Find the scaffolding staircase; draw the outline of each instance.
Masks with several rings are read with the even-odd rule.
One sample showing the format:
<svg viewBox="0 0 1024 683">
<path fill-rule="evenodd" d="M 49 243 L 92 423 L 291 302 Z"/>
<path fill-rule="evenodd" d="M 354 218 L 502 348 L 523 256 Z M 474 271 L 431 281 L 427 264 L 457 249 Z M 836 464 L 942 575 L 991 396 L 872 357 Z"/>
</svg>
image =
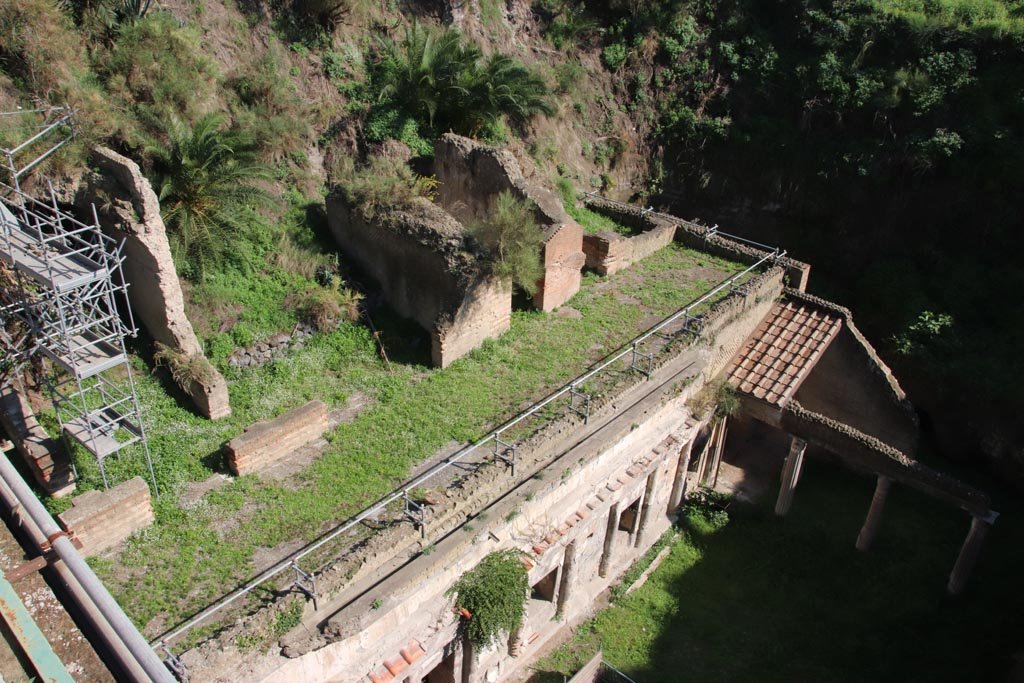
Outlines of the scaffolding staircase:
<svg viewBox="0 0 1024 683">
<path fill-rule="evenodd" d="M 26 171 L 65 144 L 71 135 L 69 111 L 60 108 L 30 141 L 37 144 L 48 134 L 58 134 L 59 141 L 34 150 L 31 162 L 19 167 L 16 154 L 26 149 L 27 142 L 12 150 L 5 149 L 9 184 L 0 181 L 0 261 L 8 276 L 0 281 L 0 327 L 24 331 L 20 338 L 6 331 L 0 338 L 7 360 L 6 376 L 19 372 L 37 355 L 50 360 L 50 371 L 43 373 L 63 435 L 69 443 L 79 445 L 94 456 L 106 487 L 109 483 L 105 460 L 135 445 L 142 449 L 155 493 L 157 488 L 134 381 L 124 339 L 136 335 L 121 265 L 123 244 L 101 233 L 94 207 L 91 221 L 85 224 L 60 208 L 51 186 L 49 202 L 40 201 L 22 192 L 20 182 Z"/>
</svg>

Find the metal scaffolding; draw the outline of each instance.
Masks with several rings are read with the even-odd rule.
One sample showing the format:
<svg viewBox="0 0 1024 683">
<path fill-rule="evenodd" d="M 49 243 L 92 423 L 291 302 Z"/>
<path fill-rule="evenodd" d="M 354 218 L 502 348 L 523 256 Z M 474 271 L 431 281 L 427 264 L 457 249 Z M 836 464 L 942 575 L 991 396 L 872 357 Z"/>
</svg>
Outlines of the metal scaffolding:
<svg viewBox="0 0 1024 683">
<path fill-rule="evenodd" d="M 49 372 L 40 373 L 50 392 L 61 429 L 69 444 L 79 444 L 96 458 L 105 486 L 110 486 L 104 460 L 135 444 L 141 445 L 155 493 L 157 488 L 134 380 L 125 345 L 125 337 L 136 335 L 122 269 L 122 243 L 102 234 L 94 206 L 90 223 L 81 222 L 60 208 L 51 186 L 48 202 L 39 201 L 21 191 L 21 178 L 72 138 L 71 111 L 63 109 L 11 112 L 0 116 L 40 114 L 50 120 L 18 147 L 0 150 L 6 158 L 10 184 L 0 181 L 0 263 L 8 269 L 0 285 L 0 342 L 6 355 L 4 377 L 16 377 L 29 361 L 40 356 L 51 360 Z M 31 157 L 19 164 L 20 154 Z"/>
</svg>

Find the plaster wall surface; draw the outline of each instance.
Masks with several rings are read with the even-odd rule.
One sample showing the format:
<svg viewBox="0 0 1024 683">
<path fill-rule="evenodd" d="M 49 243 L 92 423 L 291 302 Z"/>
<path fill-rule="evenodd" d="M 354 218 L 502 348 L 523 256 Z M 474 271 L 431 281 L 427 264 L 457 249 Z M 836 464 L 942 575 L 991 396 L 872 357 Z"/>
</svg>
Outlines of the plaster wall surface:
<svg viewBox="0 0 1024 683">
<path fill-rule="evenodd" d="M 328 221 L 332 232 L 342 251 L 376 281 L 389 303 L 400 315 L 414 320 L 431 335 L 432 362 L 442 368 L 488 339 L 498 337 L 509 328 L 511 317 L 511 286 L 479 270 L 471 256 L 463 248 L 463 227 L 448 213 L 424 199 L 417 200 L 412 210 L 379 216 L 372 225 L 344 201 L 340 193 L 334 193 L 327 198 Z"/>
<path fill-rule="evenodd" d="M 96 206 L 102 230 L 118 240 L 125 240 L 123 272 L 130 287 L 129 295 L 133 311 L 154 340 L 189 356 L 203 356 L 203 350 L 185 313 L 183 293 L 171 253 L 157 195 L 135 162 L 107 148 L 99 147 L 93 151 L 92 161 L 103 173 L 87 173 L 75 197 L 76 209 L 91 216 L 92 206 Z M 214 368 L 212 372 L 209 382 L 192 381 L 181 389 L 189 393 L 200 412 L 214 420 L 231 414 L 226 382 Z"/>
</svg>

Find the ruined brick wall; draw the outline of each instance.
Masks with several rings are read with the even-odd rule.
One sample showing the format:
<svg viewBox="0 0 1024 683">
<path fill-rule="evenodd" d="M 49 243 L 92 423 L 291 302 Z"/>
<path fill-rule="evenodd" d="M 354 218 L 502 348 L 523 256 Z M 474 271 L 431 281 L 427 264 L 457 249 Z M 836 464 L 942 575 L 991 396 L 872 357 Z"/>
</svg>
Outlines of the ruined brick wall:
<svg viewBox="0 0 1024 683">
<path fill-rule="evenodd" d="M 10 385 L 0 389 L 0 426 L 12 441 L 36 482 L 48 494 L 55 497 L 67 496 L 74 492 L 76 485 L 66 451 L 56 439 L 52 438 L 38 421 L 26 396 Z"/>
<path fill-rule="evenodd" d="M 305 445 L 321 437 L 328 427 L 328 409 L 322 401 L 315 400 L 273 419 L 257 422 L 246 428 L 242 434 L 227 443 L 227 464 L 235 476 L 261 472 L 276 464 L 279 460 Z"/>
<path fill-rule="evenodd" d="M 185 313 L 183 293 L 171 254 L 157 196 L 135 161 L 100 146 L 92 153 L 92 162 L 103 172 L 86 174 L 75 198 L 76 209 L 92 219 L 92 207 L 95 203 L 103 231 L 118 240 L 125 239 L 123 271 L 130 286 L 129 296 L 133 312 L 154 340 L 189 356 L 203 356 L 203 350 Z M 214 420 L 231 415 L 226 381 L 213 368 L 209 383 L 193 381 L 181 388 L 188 393 L 201 413 Z"/>
<path fill-rule="evenodd" d="M 149 488 L 141 477 L 135 477 L 104 491 L 92 490 L 72 499 L 72 508 L 57 516 L 62 528 L 73 532 L 83 544 L 82 553 L 87 556 L 101 554 L 115 547 L 137 531 L 146 527 L 154 521 L 154 515 Z"/>
<path fill-rule="evenodd" d="M 430 334 L 432 346 L 431 357 L 435 365 L 444 367 L 490 338 L 496 338 L 509 328 L 511 317 L 511 287 L 483 271 L 465 248 L 463 228 L 454 218 L 425 199 L 418 199 L 412 210 L 392 212 L 378 216 L 371 225 L 336 192 L 327 198 L 327 211 L 330 228 L 343 253 L 376 281 L 389 303 L 400 315 L 414 320 Z"/>
<path fill-rule="evenodd" d="M 463 223 L 481 220 L 492 214 L 499 194 L 509 192 L 532 205 L 538 222 L 544 231 L 547 242 L 542 256 L 545 267 L 545 276 L 540 290 L 533 303 L 542 310 L 549 311 L 561 305 L 575 294 L 579 289 L 584 262 L 582 229 L 565 211 L 559 198 L 553 192 L 524 178 L 518 162 L 510 152 L 478 143 L 468 138 L 449 133 L 442 136 L 435 145 L 435 173 L 439 182 L 437 202 Z"/>
</svg>

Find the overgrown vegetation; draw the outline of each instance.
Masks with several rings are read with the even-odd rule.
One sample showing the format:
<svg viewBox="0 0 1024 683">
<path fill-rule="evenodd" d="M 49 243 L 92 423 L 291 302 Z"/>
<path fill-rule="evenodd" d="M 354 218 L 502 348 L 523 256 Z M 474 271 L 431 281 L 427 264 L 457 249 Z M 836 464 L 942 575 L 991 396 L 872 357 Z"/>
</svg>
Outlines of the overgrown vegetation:
<svg viewBox="0 0 1024 683">
<path fill-rule="evenodd" d="M 455 597 L 456 606 L 469 612 L 471 616 L 462 625 L 470 641 L 480 647 L 487 647 L 498 642 L 500 638 L 515 632 L 521 625 L 525 615 L 529 589 L 528 577 L 522 553 L 514 548 L 489 553 L 478 565 L 461 576 L 445 594 Z"/>
<path fill-rule="evenodd" d="M 178 385 L 186 389 L 194 382 L 207 385 L 212 383 L 216 375 L 216 371 L 207 359 L 202 355 L 192 356 L 157 342 L 153 358 L 156 365 L 167 368 Z"/>
<path fill-rule="evenodd" d="M 522 289 L 527 295 L 532 296 L 537 292 L 539 283 L 544 274 L 541 255 L 544 237 L 530 204 L 506 191 L 498 195 L 493 213 L 488 220 L 478 222 L 470 226 L 470 233 L 492 256 L 494 274 L 510 281 Z"/>
<path fill-rule="evenodd" d="M 333 174 L 333 178 L 348 204 L 354 207 L 368 220 L 373 220 L 381 210 L 408 208 L 415 198 L 433 199 L 437 184 L 436 179 L 416 174 L 408 165 L 399 159 L 377 156 L 369 157 L 366 165 L 357 165 L 354 160 L 348 158 L 341 160 Z"/>
</svg>

